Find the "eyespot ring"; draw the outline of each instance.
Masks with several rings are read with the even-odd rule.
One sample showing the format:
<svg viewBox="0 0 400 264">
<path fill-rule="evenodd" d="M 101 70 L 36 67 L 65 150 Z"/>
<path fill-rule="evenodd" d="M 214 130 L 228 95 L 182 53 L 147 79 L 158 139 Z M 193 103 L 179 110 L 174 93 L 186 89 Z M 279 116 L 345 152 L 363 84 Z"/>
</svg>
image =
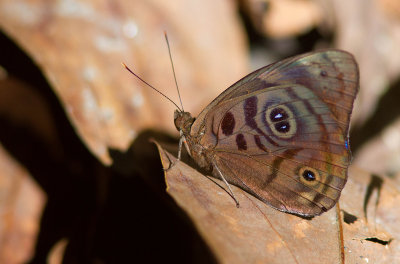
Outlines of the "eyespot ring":
<svg viewBox="0 0 400 264">
<path fill-rule="evenodd" d="M 297 130 L 297 124 L 293 112 L 290 108 L 285 105 L 274 106 L 268 107 L 265 113 L 265 117 L 264 117 L 268 124 L 270 129 L 275 136 L 286 139 L 292 138 L 295 134 Z M 276 120 L 271 120 L 271 114 L 276 111 Z"/>
<path fill-rule="evenodd" d="M 307 186 L 315 186 L 320 183 L 321 179 L 321 176 L 319 172 L 315 169 L 307 166 L 302 166 L 298 172 L 298 175 L 301 182 Z"/>
</svg>

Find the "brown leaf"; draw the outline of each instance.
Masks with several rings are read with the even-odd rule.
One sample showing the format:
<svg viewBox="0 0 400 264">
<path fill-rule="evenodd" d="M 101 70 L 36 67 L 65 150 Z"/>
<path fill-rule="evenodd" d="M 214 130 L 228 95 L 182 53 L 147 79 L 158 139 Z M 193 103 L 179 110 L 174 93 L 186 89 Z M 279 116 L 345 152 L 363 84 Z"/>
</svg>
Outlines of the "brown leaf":
<svg viewBox="0 0 400 264">
<path fill-rule="evenodd" d="M 4 79 L 0 77 L 0 116 L 7 119 L 13 124 L 30 130 L 50 147 L 50 151 L 55 154 L 60 151 L 61 145 L 57 136 L 57 132 L 48 102 L 43 97 L 35 88 L 20 80 L 15 77 L 5 73 Z"/>
<path fill-rule="evenodd" d="M 358 150 L 357 154 L 354 158 L 354 164 L 363 169 L 374 173 L 392 175 L 396 173 L 400 172 L 400 117 L 397 120 L 387 127 L 378 135 L 371 140 L 370 140 Z"/>
<path fill-rule="evenodd" d="M 341 208 L 349 220 L 344 222 L 343 226 L 346 263 L 396 263 L 400 258 L 400 227 L 397 220 L 400 219 L 400 212 L 398 208 L 400 204 L 400 185 L 387 177 L 368 173 L 353 166 L 349 172 L 350 176 L 346 185 L 342 193 L 341 202 Z"/>
<path fill-rule="evenodd" d="M 322 215 L 309 220 L 275 210 L 235 186 L 231 186 L 236 197 L 240 203 L 240 208 L 236 208 L 233 200 L 220 186 L 224 187 L 223 182 L 215 179 L 211 180 L 182 162 L 178 162 L 166 172 L 167 191 L 175 200 L 180 207 L 187 213 L 202 236 L 220 261 L 224 263 L 343 263 L 342 252 L 346 263 L 385 263 L 395 263 L 400 257 L 400 251 L 396 250 L 400 244 L 400 229 L 397 221 L 400 217 L 400 213 L 397 207 L 400 203 L 400 188 L 398 184 L 387 178 L 369 174 L 357 168 L 349 169 L 349 178 L 340 200 L 341 210 L 340 221 L 337 214 L 338 208 L 330 210 Z M 177 160 L 158 145 L 164 167 L 168 168 L 169 162 Z"/>
<path fill-rule="evenodd" d="M 50 264 L 59 264 L 63 263 L 63 259 L 65 251 L 66 248 L 69 242 L 68 239 L 63 238 L 54 245 L 50 251 L 47 257 L 47 263 Z"/>
<path fill-rule="evenodd" d="M 6 263 L 10 264 L 17 263 L 25 263 L 30 260 L 34 252 L 34 247 L 37 234 L 39 230 L 39 222 L 46 199 L 44 193 L 33 180 L 27 171 L 10 156 L 0 144 L 0 224 L 0 263 Z"/>
<path fill-rule="evenodd" d="M 299 35 L 304 33 L 319 24 L 322 19 L 322 13 L 320 8 L 315 1 L 305 0 L 271 0 L 267 1 L 263 0 L 244 0 L 244 5 L 254 25 L 260 32 L 273 38 L 286 38 Z"/>
<path fill-rule="evenodd" d="M 359 64 L 360 72 L 360 91 L 357 99 L 353 116 L 353 121 L 361 123 L 365 121 L 374 111 L 380 97 L 388 87 L 391 82 L 397 81 L 400 71 L 400 62 L 399 58 L 400 54 L 400 23 L 385 11 L 389 1 L 367 1 L 329 0 L 331 1 L 319 1 L 325 5 L 324 11 L 325 11 L 324 17 L 333 17 L 332 19 L 336 24 L 332 26 L 335 30 L 335 46 L 342 49 L 348 50 L 354 54 Z"/>
<path fill-rule="evenodd" d="M 380 0 L 379 3 L 382 9 L 390 16 L 394 19 L 397 19 L 397 21 L 400 17 L 400 2 L 396 0 Z"/>
<path fill-rule="evenodd" d="M 163 35 L 165 29 L 169 35 L 178 81 L 182 89 L 182 96 L 187 110 L 197 110 L 244 74 L 247 68 L 246 47 L 244 35 L 235 12 L 236 8 L 234 4 L 228 1 L 202 1 L 196 2 L 155 0 L 157 1 L 56 1 L 0 0 L 0 25 L 3 31 L 23 48 L 40 67 L 51 84 L 61 101 L 70 120 L 89 149 L 105 163 L 110 163 L 107 147 L 125 150 L 141 129 L 152 127 L 172 130 L 173 106 L 149 88 L 144 86 L 121 66 L 121 61 L 125 63 L 146 80 L 174 99 L 176 94 L 170 63 Z"/>
<path fill-rule="evenodd" d="M 167 192 L 174 198 L 177 203 L 189 216 L 198 230 L 217 257 L 223 263 L 341 263 L 342 242 L 340 240 L 340 227 L 336 211 L 332 210 L 312 220 L 306 220 L 296 216 L 280 212 L 268 206 L 252 196 L 238 188 L 231 186 L 236 197 L 240 203 L 240 208 L 236 208 L 234 201 L 219 185 L 224 186 L 222 182 L 215 179 L 211 180 L 182 162 L 179 162 L 166 172 Z M 175 161 L 174 157 L 159 147 L 164 168 L 169 167 L 169 160 Z"/>
</svg>

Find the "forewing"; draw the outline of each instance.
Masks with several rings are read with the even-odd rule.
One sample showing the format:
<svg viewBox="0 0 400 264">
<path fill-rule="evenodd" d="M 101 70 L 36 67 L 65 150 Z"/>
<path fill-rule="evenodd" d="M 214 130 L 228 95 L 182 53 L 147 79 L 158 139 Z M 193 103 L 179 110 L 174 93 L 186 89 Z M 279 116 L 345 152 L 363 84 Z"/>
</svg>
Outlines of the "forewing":
<svg viewBox="0 0 400 264">
<path fill-rule="evenodd" d="M 193 130 L 199 130 L 202 124 L 213 111 L 217 110 L 220 104 L 238 97 L 271 87 L 288 84 L 300 84 L 312 90 L 329 108 L 343 131 L 347 134 L 349 127 L 349 122 L 355 97 L 359 88 L 359 75 L 357 63 L 352 55 L 344 51 L 331 49 L 312 52 L 286 59 L 264 67 L 257 70 L 243 78 L 224 91 L 199 114 L 198 119 L 200 121 L 194 124 Z"/>
</svg>

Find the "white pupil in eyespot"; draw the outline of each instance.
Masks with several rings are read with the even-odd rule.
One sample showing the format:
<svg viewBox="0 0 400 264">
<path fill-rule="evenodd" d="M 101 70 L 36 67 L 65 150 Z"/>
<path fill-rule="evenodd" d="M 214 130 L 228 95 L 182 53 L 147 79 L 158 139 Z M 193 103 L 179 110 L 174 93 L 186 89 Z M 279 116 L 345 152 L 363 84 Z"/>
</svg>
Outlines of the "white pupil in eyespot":
<svg viewBox="0 0 400 264">
<path fill-rule="evenodd" d="M 280 113 L 276 114 L 274 117 L 275 119 L 279 119 L 283 117 L 284 116 Z"/>
</svg>

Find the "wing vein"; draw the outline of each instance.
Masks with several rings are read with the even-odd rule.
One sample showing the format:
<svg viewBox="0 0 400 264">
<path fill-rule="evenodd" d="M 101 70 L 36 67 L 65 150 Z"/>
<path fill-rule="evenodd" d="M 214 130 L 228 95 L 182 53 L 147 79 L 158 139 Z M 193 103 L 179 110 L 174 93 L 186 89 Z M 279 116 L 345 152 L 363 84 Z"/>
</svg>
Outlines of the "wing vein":
<svg viewBox="0 0 400 264">
<path fill-rule="evenodd" d="M 298 180 L 294 178 L 289 175 L 282 172 L 278 170 L 271 165 L 261 161 L 261 160 L 256 159 L 250 155 L 240 153 L 228 152 L 226 152 L 231 154 L 245 156 L 251 159 L 273 169 L 273 170 L 281 173 L 291 179 L 317 192 L 317 191 L 305 185 Z M 320 183 L 325 186 L 327 186 L 338 191 L 340 191 L 340 189 L 338 188 L 317 180 Z M 284 158 L 284 159 L 293 161 L 294 160 Z M 332 175 L 328 173 L 326 172 L 324 172 L 330 175 Z M 337 177 L 338 176 L 334 175 L 333 176 Z M 333 200 L 332 198 L 328 197 L 329 198 Z M 221 158 L 223 158 L 222 156 Z"/>
<path fill-rule="evenodd" d="M 298 193 L 284 185 L 281 184 L 277 182 L 274 182 L 274 183 L 291 192 L 303 198 L 313 204 L 321 208 L 321 209 L 325 207 L 321 204 L 311 200 L 308 198 Z M 316 192 L 319 193 L 327 198 L 333 200 L 331 201 L 336 201 L 330 197 L 326 196 L 326 195 L 315 190 L 301 183 L 303 185 L 307 188 L 311 189 L 311 190 Z M 250 187 L 250 191 L 251 190 L 259 196 L 262 197 L 262 196 L 257 193 L 252 189 Z M 239 180 L 243 183 L 243 182 L 240 178 L 235 175 Z M 228 160 L 220 156 L 220 158 L 225 160 L 226 161 Z M 281 172 L 282 174 L 287 176 L 292 179 L 291 177 Z M 283 204 L 283 202 L 282 200 L 278 200 L 279 202 Z M 246 184 L 245 186 L 248 188 L 248 187 Z M 271 194 L 271 193 L 267 191 L 267 192 Z M 229 166 L 225 166 L 228 167 L 229 169 Z M 230 170 L 232 171 L 231 168 Z M 256 161 L 258 161 L 257 159 Z"/>
</svg>

